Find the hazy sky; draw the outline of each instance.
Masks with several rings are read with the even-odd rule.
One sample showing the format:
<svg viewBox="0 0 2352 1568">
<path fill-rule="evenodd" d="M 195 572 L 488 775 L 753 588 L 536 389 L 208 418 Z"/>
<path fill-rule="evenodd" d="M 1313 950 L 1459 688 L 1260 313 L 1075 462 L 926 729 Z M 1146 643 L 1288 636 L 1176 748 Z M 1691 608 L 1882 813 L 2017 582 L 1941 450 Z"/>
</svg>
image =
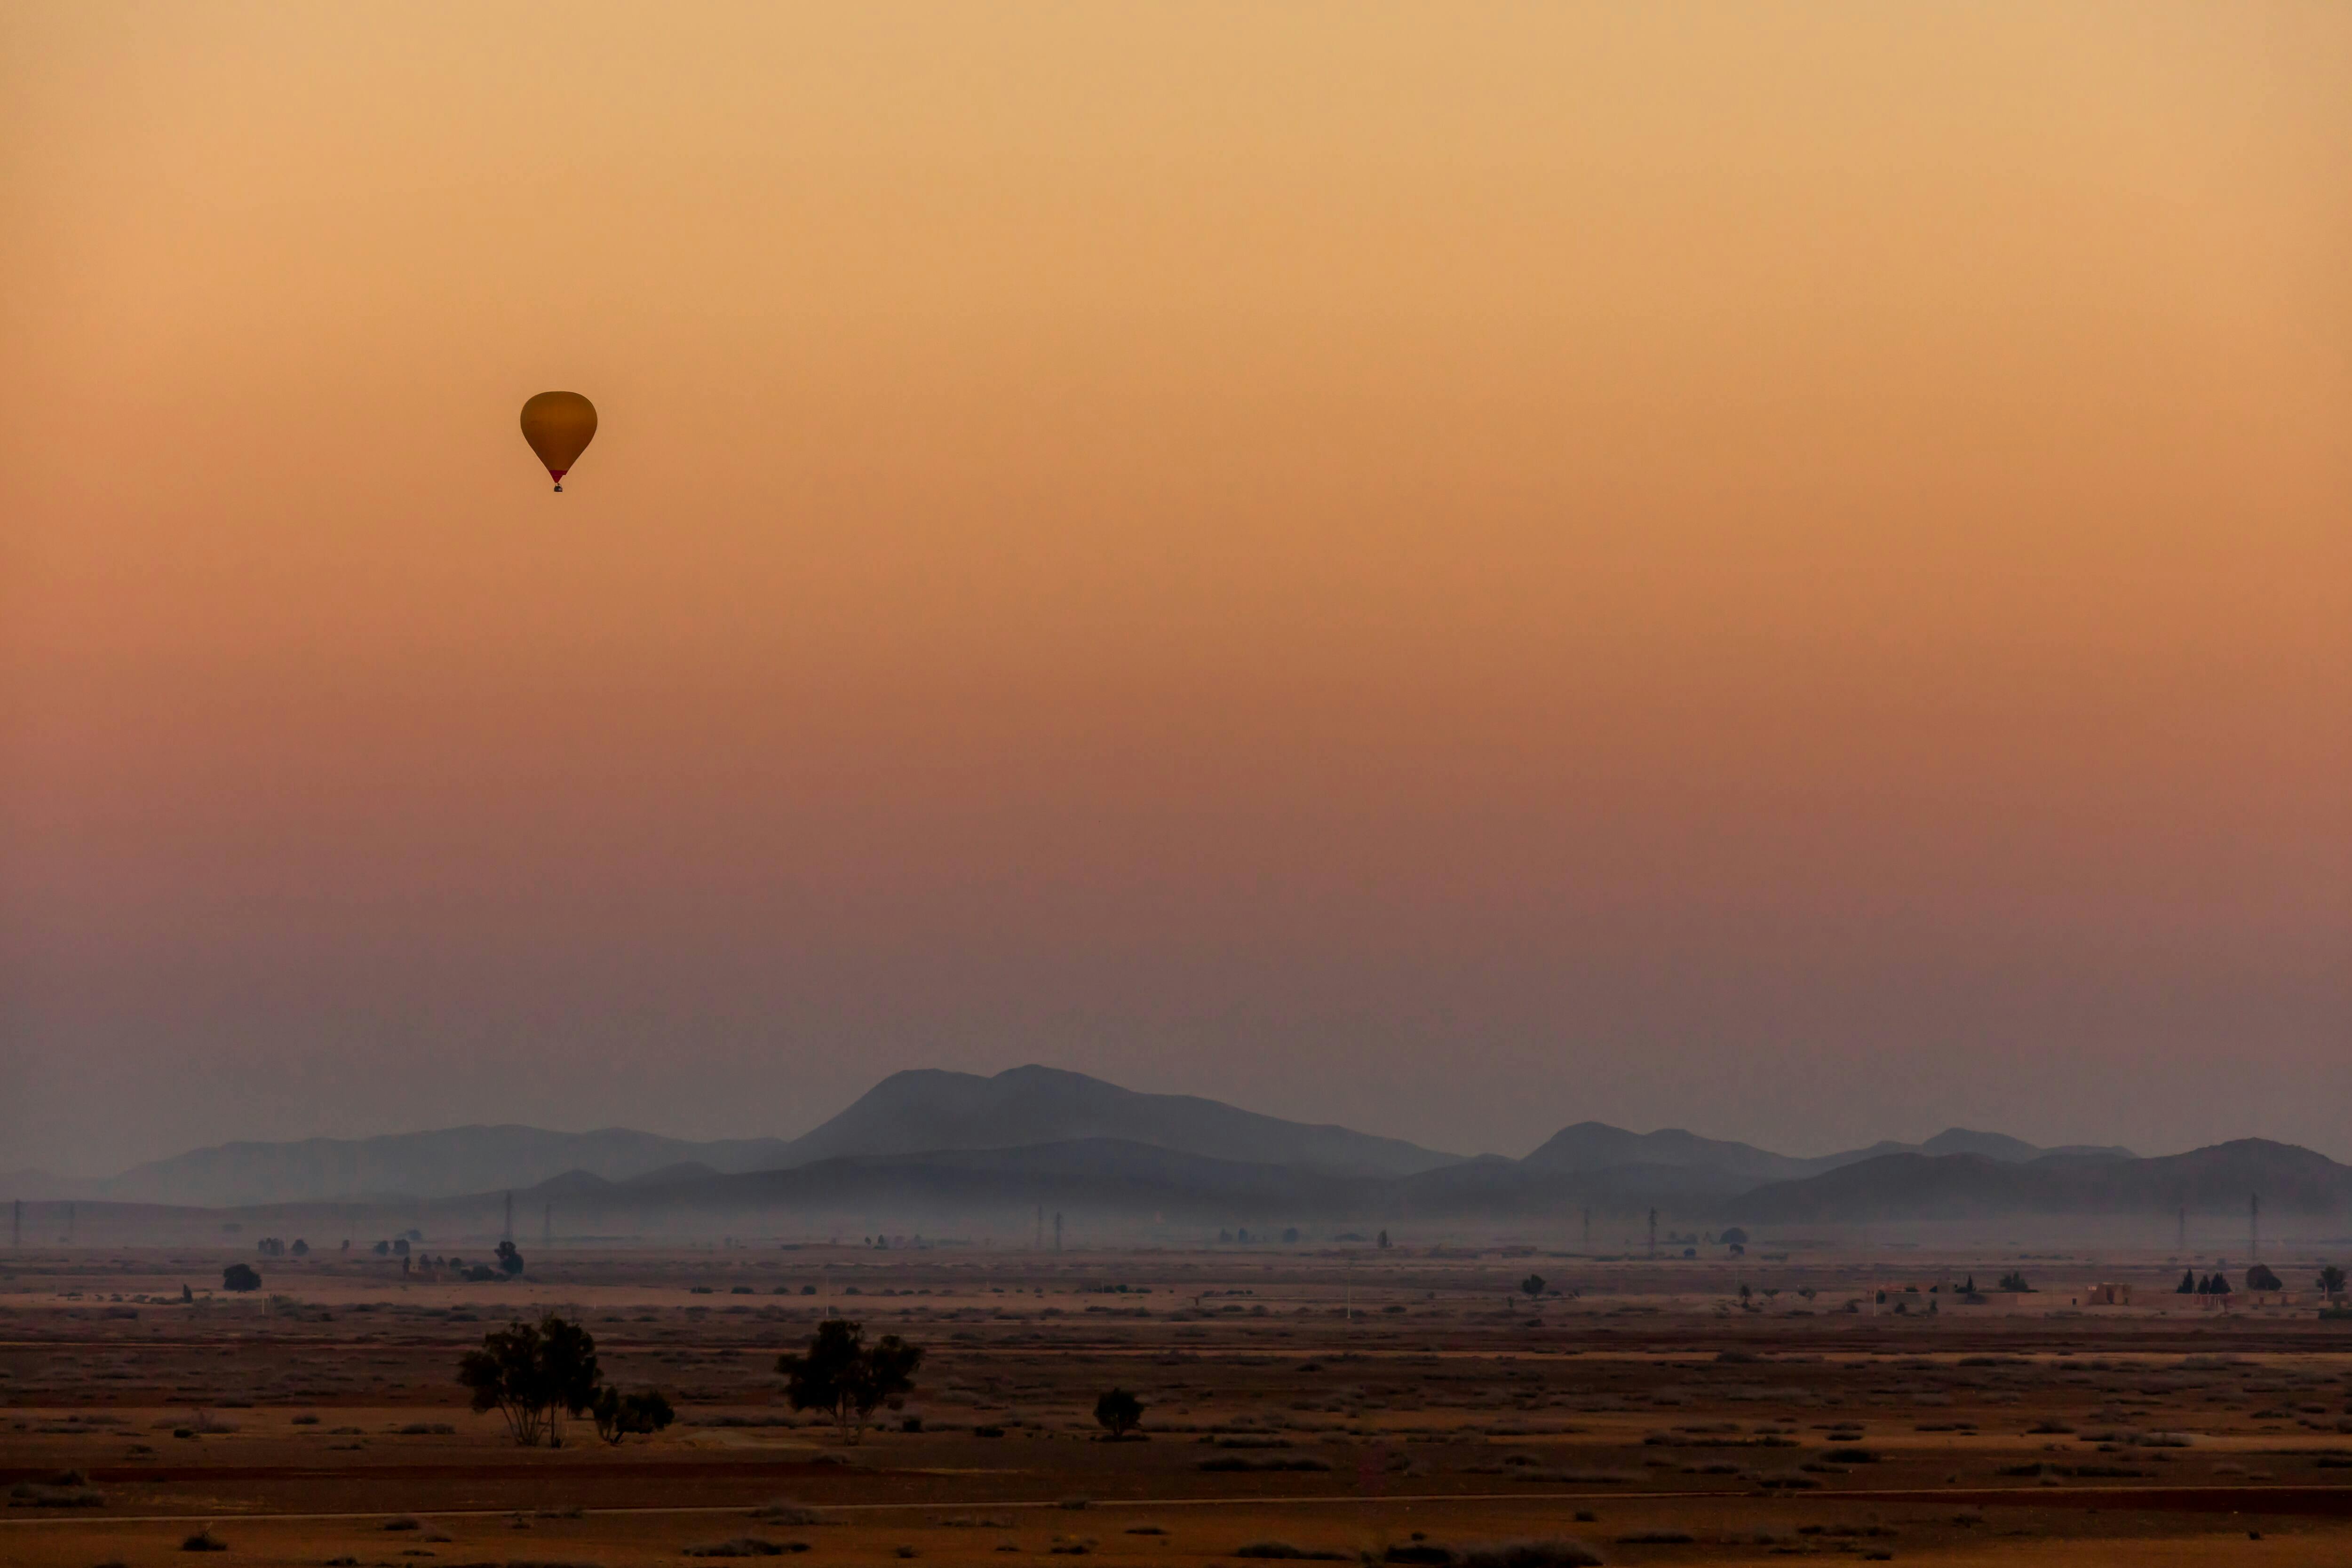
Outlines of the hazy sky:
<svg viewBox="0 0 2352 1568">
<path fill-rule="evenodd" d="M 2352 8 L 2337 5 L 0 5 L 0 1162 L 94 1171 L 201 1143 L 509 1119 L 707 1134 L 800 1132 L 897 1067 L 1051 1063 L 1457 1148 L 1521 1153 L 1570 1120 L 1682 1125 L 1804 1152 L 1960 1124 L 2165 1150 L 2257 1132 L 2352 1154 Z M 516 432 L 521 401 L 551 387 L 592 396 L 604 428 L 558 497 Z"/>
</svg>

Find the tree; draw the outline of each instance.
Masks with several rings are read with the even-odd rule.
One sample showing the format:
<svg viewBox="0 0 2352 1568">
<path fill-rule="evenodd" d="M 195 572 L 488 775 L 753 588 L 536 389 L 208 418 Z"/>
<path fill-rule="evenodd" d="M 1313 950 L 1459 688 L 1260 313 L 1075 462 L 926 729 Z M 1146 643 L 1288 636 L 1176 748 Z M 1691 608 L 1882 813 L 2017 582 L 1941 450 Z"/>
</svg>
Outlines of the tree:
<svg viewBox="0 0 2352 1568">
<path fill-rule="evenodd" d="M 583 1328 L 551 1312 L 535 1324 L 514 1321 L 508 1329 L 485 1334 L 481 1349 L 467 1353 L 458 1365 L 457 1381 L 471 1391 L 471 1408 L 478 1413 L 499 1409 L 519 1445 L 536 1446 L 543 1434 L 551 1448 L 562 1448 L 562 1417 L 589 1413 L 598 1396 L 599 1370 L 593 1340 Z"/>
<path fill-rule="evenodd" d="M 2000 1291 L 2017 1293 L 2032 1293 L 2032 1288 L 2021 1270 L 2012 1270 L 2001 1276 L 1997 1284 L 1997 1288 Z"/>
<path fill-rule="evenodd" d="M 1542 1295 L 1546 1283 L 1540 1275 L 1531 1273 L 1520 1282 L 1519 1291 L 1532 1301 Z"/>
<path fill-rule="evenodd" d="M 223 1288 L 228 1291 L 244 1292 L 258 1290 L 262 1282 L 261 1276 L 250 1264 L 240 1262 L 226 1266 L 223 1271 Z"/>
<path fill-rule="evenodd" d="M 293 1256 L 299 1258 L 308 1256 L 310 1249 L 305 1239 L 298 1238 L 291 1244 L 290 1250 Z"/>
<path fill-rule="evenodd" d="M 2265 1265 L 2255 1263 L 2249 1268 L 2246 1277 L 2246 1286 L 2249 1291 L 2260 1292 L 2275 1292 L 2284 1290 L 2283 1282 L 2276 1274 Z"/>
<path fill-rule="evenodd" d="M 1721 1243 L 1727 1246 L 1743 1246 L 1750 1239 L 1744 1229 L 1735 1226 L 1723 1231 L 1717 1239 Z"/>
<path fill-rule="evenodd" d="M 591 1409 L 598 1437 L 615 1447 L 629 1434 L 651 1436 L 672 1424 L 676 1416 L 667 1397 L 655 1388 L 624 1396 L 609 1385 L 598 1389 Z"/>
<path fill-rule="evenodd" d="M 909 1392 L 925 1352 L 893 1334 L 866 1344 L 860 1322 L 835 1318 L 821 1322 L 804 1354 L 780 1354 L 776 1370 L 787 1379 L 787 1398 L 795 1410 L 818 1409 L 830 1413 L 849 1440 L 856 1441 L 876 1408 Z"/>
<path fill-rule="evenodd" d="M 2176 1290 L 2176 1293 L 2192 1294 L 2196 1292 L 2198 1281 L 2193 1270 L 2186 1270 Z"/>
<path fill-rule="evenodd" d="M 1378 1234 L 1376 1240 L 1376 1249 L 1387 1249 L 1391 1248 L 1391 1244 L 1388 1232 L 1383 1228 Z"/>
<path fill-rule="evenodd" d="M 2232 1293 L 2232 1288 L 2223 1274 L 2217 1272 L 2210 1277 L 2211 1293 L 2217 1295 L 2227 1295 Z"/>
<path fill-rule="evenodd" d="M 2347 1283 L 2347 1272 L 2341 1266 L 2328 1265 L 2322 1269 L 2315 1282 L 2321 1292 L 2331 1298 L 2342 1295 L 2345 1291 Z"/>
<path fill-rule="evenodd" d="M 1136 1395 L 1121 1388 L 1114 1388 L 1100 1395 L 1094 1409 L 1095 1419 L 1108 1432 L 1111 1441 L 1120 1440 L 1139 1424 L 1146 1407 Z"/>
<path fill-rule="evenodd" d="M 503 1240 L 498 1244 L 495 1254 L 498 1269 L 509 1277 L 520 1276 L 524 1270 L 524 1261 L 516 1246 L 511 1240 Z"/>
</svg>

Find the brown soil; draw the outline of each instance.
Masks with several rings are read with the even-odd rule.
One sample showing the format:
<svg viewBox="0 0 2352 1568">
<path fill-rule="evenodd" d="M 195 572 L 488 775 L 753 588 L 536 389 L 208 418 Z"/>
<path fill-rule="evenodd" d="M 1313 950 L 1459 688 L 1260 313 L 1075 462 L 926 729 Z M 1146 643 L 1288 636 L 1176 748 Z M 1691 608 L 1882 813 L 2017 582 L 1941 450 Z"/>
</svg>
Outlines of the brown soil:
<svg viewBox="0 0 2352 1568">
<path fill-rule="evenodd" d="M 20 1257 L 0 1271 L 0 1549 L 10 1567 L 162 1564 L 202 1525 L 228 1544 L 221 1562 L 403 1568 L 688 1563 L 686 1549 L 753 1537 L 822 1565 L 1085 1554 L 1129 1566 L 1229 1563 L 1250 1542 L 1381 1561 L 1390 1548 L 1574 1535 L 1614 1564 L 1752 1563 L 1801 1556 L 1950 1563 L 2311 1563 L 2351 1562 L 2352 1328 L 2301 1309 L 2211 1311 L 2168 1295 L 2180 1265 L 2101 1260 L 2095 1277 L 2132 1281 L 2141 1305 L 2080 1310 L 2057 1288 L 1976 1305 L 1937 1290 L 1871 1301 L 1885 1270 L 1825 1249 L 1787 1260 L 1655 1263 L 1467 1250 L 1345 1254 L 1304 1248 L 1052 1254 L 738 1249 L 547 1253 L 520 1284 L 420 1283 L 377 1260 L 270 1260 L 261 1298 L 209 1292 L 229 1254 L 81 1251 Z M 611 1448 L 578 1422 L 562 1449 L 515 1448 L 497 1416 L 471 1415 L 450 1376 L 459 1354 L 509 1317 L 557 1310 L 587 1322 L 614 1382 L 663 1387 L 681 1414 L 668 1433 Z M 772 1369 L 827 1304 L 929 1348 L 915 1396 L 856 1442 L 786 1405 Z M 1146 1401 L 1145 1441 L 1106 1442 L 1090 1416 L 1096 1395 L 1116 1384 Z M 1531 1303 L 1512 1288 L 1531 1269 L 1579 1294 Z M 815 1524 L 762 1521 L 755 1511 L 781 1496 L 815 1511 Z M 1913 1256 L 1906 1275 L 1936 1281 L 1943 1265 Z"/>
</svg>

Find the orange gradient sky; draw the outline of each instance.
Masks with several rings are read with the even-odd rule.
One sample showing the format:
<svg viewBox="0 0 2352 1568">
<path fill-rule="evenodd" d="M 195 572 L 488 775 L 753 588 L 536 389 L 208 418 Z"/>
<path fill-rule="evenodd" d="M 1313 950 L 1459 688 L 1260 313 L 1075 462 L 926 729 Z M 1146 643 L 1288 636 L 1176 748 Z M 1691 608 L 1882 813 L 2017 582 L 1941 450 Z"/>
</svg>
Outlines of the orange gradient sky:
<svg viewBox="0 0 2352 1568">
<path fill-rule="evenodd" d="M 2352 1152 L 2352 14 L 2333 5 L 372 6 L 0 3 L 0 1164 L 94 1171 L 201 1143 L 499 1120 L 713 1134 L 800 1132 L 893 1068 L 1047 1062 L 1461 1149 L 1520 1153 L 1570 1120 L 1683 1125 L 1805 1153 L 1961 1124 L 2160 1151 L 2252 1133 Z M 514 428 L 522 399 L 550 387 L 592 396 L 603 429 L 558 498 Z"/>
</svg>

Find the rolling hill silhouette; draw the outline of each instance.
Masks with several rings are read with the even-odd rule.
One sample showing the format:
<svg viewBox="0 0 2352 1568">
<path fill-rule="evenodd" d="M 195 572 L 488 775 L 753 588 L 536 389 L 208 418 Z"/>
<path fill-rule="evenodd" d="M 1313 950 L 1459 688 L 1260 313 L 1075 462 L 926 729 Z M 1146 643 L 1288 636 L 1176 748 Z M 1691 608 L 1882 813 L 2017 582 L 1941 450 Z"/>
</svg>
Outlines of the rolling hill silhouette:
<svg viewBox="0 0 2352 1568">
<path fill-rule="evenodd" d="M 1335 1125 L 1294 1122 L 1192 1096 L 1136 1092 L 1080 1073 L 1027 1065 L 989 1076 L 932 1070 L 896 1072 L 804 1136 L 695 1142 L 613 1127 L 575 1134 L 517 1125 L 471 1126 L 363 1139 L 226 1144 L 142 1166 L 104 1181 L 71 1184 L 20 1172 L 8 1197 L 140 1207 L 158 1214 L 249 1212 L 260 1222 L 319 1210 L 471 1217 L 509 1191 L 526 1204 L 560 1206 L 569 1225 L 604 1231 L 814 1222 L 886 1228 L 916 1215 L 940 1225 L 982 1217 L 1010 1226 L 1048 1206 L 1070 1214 L 1174 1221 L 1372 1221 L 1412 1218 L 1555 1223 L 1588 1208 L 1622 1214 L 1662 1204 L 1684 1217 L 1773 1225 L 2158 1211 L 2237 1206 L 2256 1190 L 2280 1213 L 2352 1209 L 2352 1170 L 2309 1150 L 2253 1138 L 2150 1160 L 2111 1146 L 2046 1150 L 2003 1134 L 1952 1128 L 1920 1145 L 1891 1143 L 1805 1158 L 1675 1129 L 1639 1134 L 1590 1120 L 1567 1126 L 1524 1158 L 1455 1155 Z"/>
</svg>

